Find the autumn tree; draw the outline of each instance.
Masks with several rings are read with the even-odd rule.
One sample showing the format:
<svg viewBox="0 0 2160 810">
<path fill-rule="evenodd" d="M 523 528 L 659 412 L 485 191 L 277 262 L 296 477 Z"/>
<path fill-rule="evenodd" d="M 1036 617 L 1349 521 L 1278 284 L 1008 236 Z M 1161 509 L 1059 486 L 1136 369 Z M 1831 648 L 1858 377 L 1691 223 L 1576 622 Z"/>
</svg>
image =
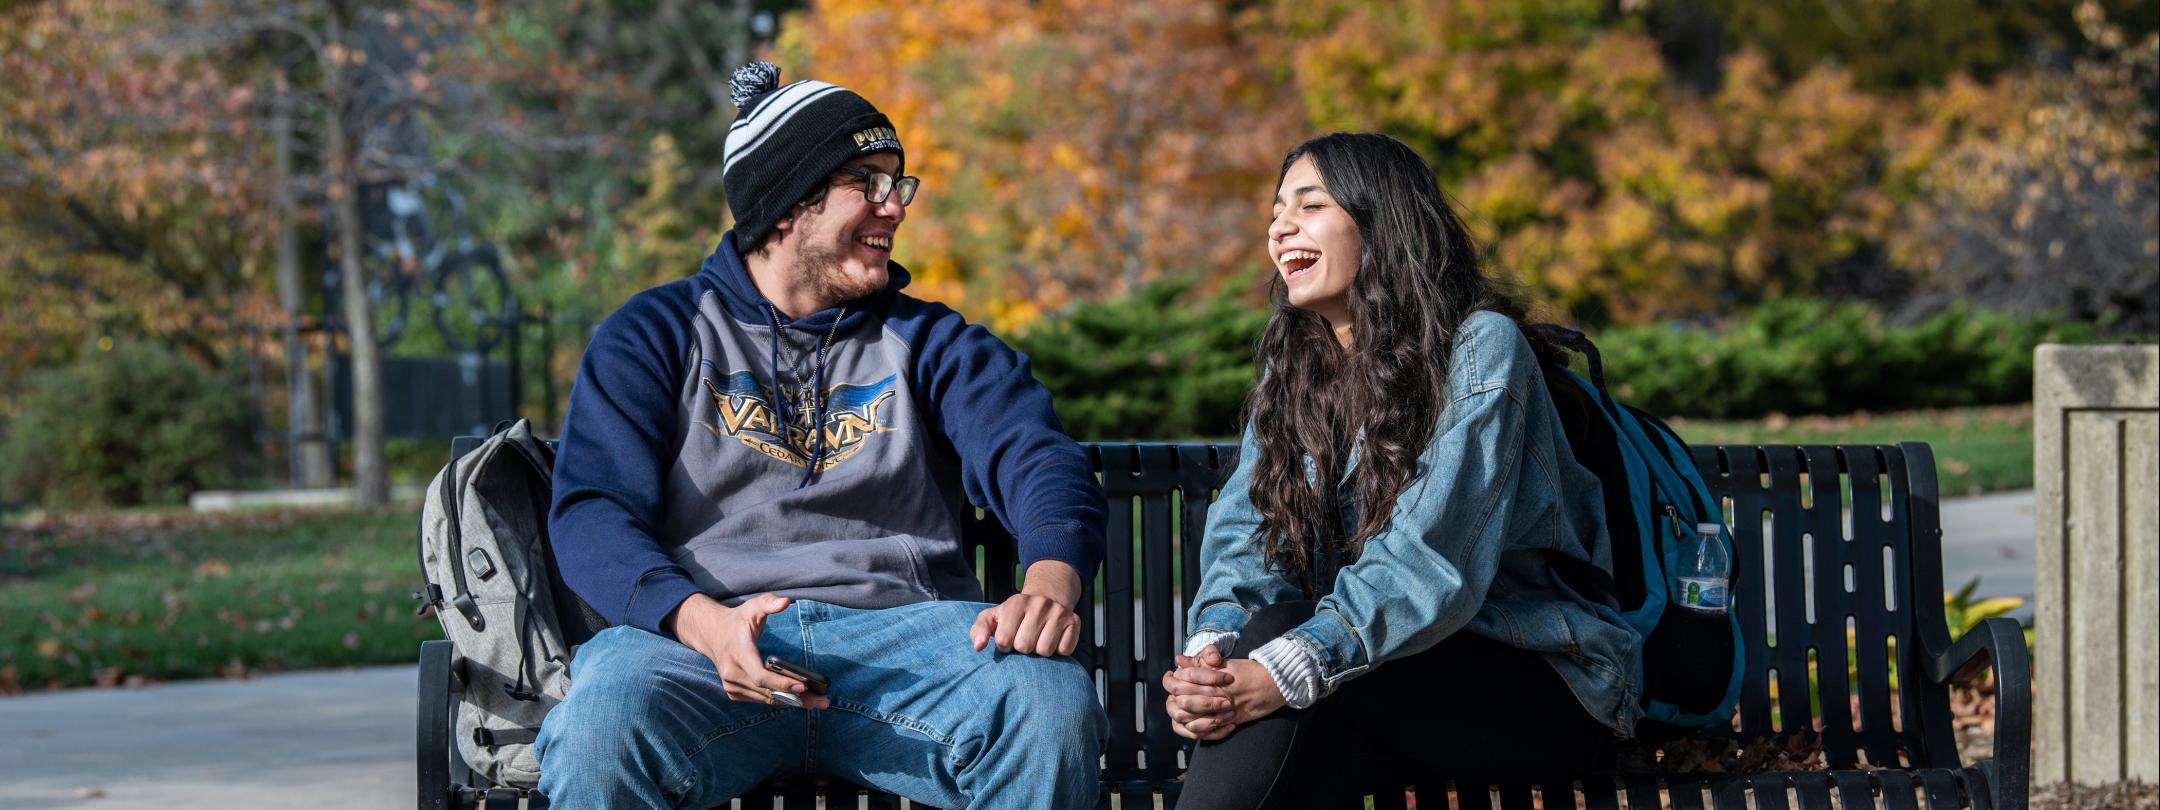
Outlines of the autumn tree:
<svg viewBox="0 0 2160 810">
<path fill-rule="evenodd" d="M 2089 42 L 2076 19 L 2076 8 L 2087 5 L 2137 34 L 2149 32 L 2160 19 L 2160 9 L 2142 0 L 2027 0 L 2013 4 L 1977 0 L 1932 0 L 1923 3 L 1825 2 L 1818 0 L 1708 0 L 1704 4 L 1735 49 L 1760 52 L 1781 76 L 1794 79 L 1823 64 L 1835 64 L 1850 72 L 1861 87 L 1870 91 L 1917 91 L 1938 87 L 1961 76 L 1984 82 L 2031 66 L 2036 54 L 2079 54 Z M 1675 6 L 1674 0 L 1662 0 L 1653 6 Z"/>
<path fill-rule="evenodd" d="M 776 54 L 791 78 L 820 78 L 856 88 L 894 119 L 909 150 L 909 171 L 925 178 L 925 193 L 896 250 L 932 297 L 967 302 L 1000 325 L 1024 324 L 1071 301 L 1131 290 L 1165 272 L 1259 267 L 1267 198 L 1281 154 L 1305 134 L 1304 123 L 1258 61 L 1225 5 L 1163 2 L 967 0 L 905 9 L 881 3 L 818 2 L 784 28 Z"/>
<path fill-rule="evenodd" d="M 2160 232 L 2160 157 L 2154 152 L 2160 117 L 2153 89 L 2160 80 L 2160 33 L 2136 34 L 2113 19 L 2101 3 L 2086 2 L 2076 12 L 2088 56 L 2077 60 L 2069 71 L 1999 78 L 1987 83 L 1959 79 L 1927 95 L 1921 107 L 1928 112 L 1906 134 L 1905 162 L 1914 168 L 1915 203 L 1907 208 L 1894 247 L 1909 264 L 1934 269 L 1922 282 L 1923 295 L 1908 308 L 1917 313 L 1931 311 L 1954 299 L 2022 313 L 2049 312 L 2102 323 L 2122 334 L 2160 334 Z"/>
<path fill-rule="evenodd" d="M 10 9 L 0 27 L 0 293 L 10 300 L 10 316 L 0 323 L 0 397 L 32 366 L 64 364 L 82 351 L 107 349 L 116 341 L 147 339 L 179 346 L 202 363 L 224 362 L 238 335 L 268 325 L 273 317 L 257 258 L 265 247 L 264 158 L 245 112 L 252 97 L 197 61 L 145 53 L 148 30 L 162 15 L 144 5 L 43 2 Z"/>
<path fill-rule="evenodd" d="M 504 84 L 517 84 L 529 101 L 556 86 L 547 76 L 489 74 L 488 54 L 466 49 L 490 17 L 448 4 L 283 3 L 223 0 L 191 3 L 54 3 L 18 10 L 25 25 L 10 29 L 27 47 L 9 49 L 9 79 L 29 89 L 7 129 L 8 205 L 53 212 L 69 222 L 28 221 L 34 236 L 84 242 L 113 257 L 114 288 L 128 288 L 133 274 L 173 277 L 197 263 L 249 279 L 265 279 L 274 242 L 283 302 L 260 295 L 268 282 L 253 281 L 255 326 L 298 319 L 300 235 L 294 226 L 305 222 L 330 236 L 354 377 L 354 464 L 362 504 L 387 499 L 381 364 L 363 244 L 362 189 L 464 172 L 475 153 L 564 153 L 588 148 L 594 140 L 544 104 L 504 105 Z M 52 272 L 10 271 L 7 283 L 52 286 L 80 279 L 81 262 L 63 258 Z M 190 286 L 175 283 L 174 298 L 190 303 L 206 297 Z M 153 309 L 131 299 L 119 309 L 138 313 Z M 182 340 L 204 330 L 167 329 Z M 328 207 L 328 221 L 314 222 L 314 212 Z M 287 359 L 302 362 L 288 339 Z"/>
</svg>

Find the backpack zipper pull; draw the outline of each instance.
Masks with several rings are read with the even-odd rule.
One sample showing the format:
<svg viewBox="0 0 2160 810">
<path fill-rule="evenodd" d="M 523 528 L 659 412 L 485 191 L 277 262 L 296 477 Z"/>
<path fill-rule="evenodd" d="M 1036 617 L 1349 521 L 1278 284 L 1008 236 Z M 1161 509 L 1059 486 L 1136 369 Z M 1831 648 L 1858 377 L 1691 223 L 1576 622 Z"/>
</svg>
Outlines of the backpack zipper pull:
<svg viewBox="0 0 2160 810">
<path fill-rule="evenodd" d="M 432 583 L 428 583 L 423 591 L 415 591 L 411 593 L 411 597 L 420 603 L 415 610 L 415 616 L 426 616 L 430 610 L 439 606 L 441 602 L 441 593 L 440 588 Z"/>
<path fill-rule="evenodd" d="M 1685 541 L 1690 539 L 1682 528 L 1683 522 L 1674 505 L 1666 503 L 1661 505 L 1667 516 L 1673 537 L 1677 540 Z"/>
</svg>

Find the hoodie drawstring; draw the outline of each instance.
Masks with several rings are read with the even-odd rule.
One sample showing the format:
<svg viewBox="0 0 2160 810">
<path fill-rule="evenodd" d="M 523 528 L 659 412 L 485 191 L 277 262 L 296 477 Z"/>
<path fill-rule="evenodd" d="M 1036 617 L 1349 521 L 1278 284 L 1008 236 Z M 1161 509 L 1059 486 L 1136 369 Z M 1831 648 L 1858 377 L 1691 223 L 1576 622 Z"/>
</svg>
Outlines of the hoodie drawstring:
<svg viewBox="0 0 2160 810">
<path fill-rule="evenodd" d="M 831 328 L 819 343 L 812 360 L 812 386 L 810 390 L 812 420 L 808 426 L 812 447 L 799 489 L 807 486 L 816 474 L 826 451 L 823 426 L 830 400 L 824 395 L 828 352 L 846 312 L 844 305 L 837 311 Z M 793 421 L 794 407 L 782 390 L 784 383 L 780 367 L 783 322 L 777 308 L 767 303 L 767 310 L 773 321 L 771 336 L 771 357 L 774 399 L 774 408 L 780 420 L 779 436 L 785 446 L 793 447 L 787 430 Z M 799 359 L 793 357 L 792 346 L 788 346 L 791 363 L 787 371 L 797 382 L 795 393 L 802 394 Z"/>
</svg>

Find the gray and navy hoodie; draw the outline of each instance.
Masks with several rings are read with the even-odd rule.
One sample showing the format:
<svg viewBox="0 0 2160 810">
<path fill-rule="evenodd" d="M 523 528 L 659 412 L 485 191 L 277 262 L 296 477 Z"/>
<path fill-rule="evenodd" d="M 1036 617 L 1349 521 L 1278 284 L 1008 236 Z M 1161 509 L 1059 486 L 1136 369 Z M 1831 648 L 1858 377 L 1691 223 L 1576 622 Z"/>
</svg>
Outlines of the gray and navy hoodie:
<svg viewBox="0 0 2160 810">
<path fill-rule="evenodd" d="M 883 608 L 936 599 L 981 600 L 981 592 L 960 549 L 960 514 L 970 503 L 982 505 L 1014 532 L 1022 565 L 1048 559 L 1065 561 L 1090 580 L 1104 543 L 1105 499 L 1081 448 L 1064 433 L 1025 358 L 948 307 L 903 295 L 909 274 L 895 263 L 886 290 L 845 305 L 818 386 L 828 394 L 824 414 L 795 401 L 796 380 L 774 341 L 773 322 L 730 234 L 691 278 L 638 293 L 604 322 L 585 350 L 562 433 L 549 528 L 564 581 L 609 621 L 658 633 L 661 620 L 687 596 L 700 591 L 731 605 L 763 592 L 860 608 Z M 812 378 L 816 344 L 833 328 L 837 307 L 785 324 L 805 379 Z"/>
</svg>

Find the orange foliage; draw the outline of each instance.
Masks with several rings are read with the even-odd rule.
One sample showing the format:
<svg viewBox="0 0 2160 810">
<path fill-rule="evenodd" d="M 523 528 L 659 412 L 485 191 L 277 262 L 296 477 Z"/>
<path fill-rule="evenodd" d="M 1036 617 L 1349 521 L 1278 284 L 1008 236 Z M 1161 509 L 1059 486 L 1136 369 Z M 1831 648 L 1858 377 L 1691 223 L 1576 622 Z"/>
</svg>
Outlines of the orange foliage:
<svg viewBox="0 0 2160 810">
<path fill-rule="evenodd" d="M 885 2 L 820 1 L 787 25 L 776 56 L 793 77 L 830 80 L 860 91 L 894 119 L 909 150 L 910 172 L 924 177 L 926 191 L 896 249 L 926 295 L 968 305 L 1002 327 L 1022 324 L 1072 301 L 1129 290 L 1164 273 L 1258 271 L 1268 195 L 1281 154 L 1307 133 L 1293 100 L 1272 80 L 1224 9 L 1208 4 L 1106 0 L 972 0 L 897 8 Z"/>
<path fill-rule="evenodd" d="M 257 103 L 254 87 L 227 83 L 208 62 L 158 47 L 165 13 L 153 3 L 52 2 L 19 6 L 0 20 L 0 291 L 12 304 L 0 337 L 0 393 L 32 365 L 62 361 L 98 335 L 135 333 L 166 337 L 205 352 L 242 320 L 241 312 L 266 308 L 267 267 L 255 272 L 272 239 L 263 141 L 247 114 Z"/>
</svg>

